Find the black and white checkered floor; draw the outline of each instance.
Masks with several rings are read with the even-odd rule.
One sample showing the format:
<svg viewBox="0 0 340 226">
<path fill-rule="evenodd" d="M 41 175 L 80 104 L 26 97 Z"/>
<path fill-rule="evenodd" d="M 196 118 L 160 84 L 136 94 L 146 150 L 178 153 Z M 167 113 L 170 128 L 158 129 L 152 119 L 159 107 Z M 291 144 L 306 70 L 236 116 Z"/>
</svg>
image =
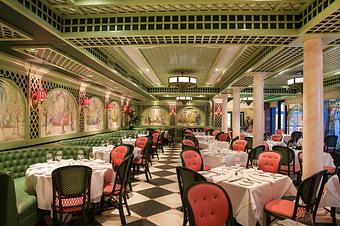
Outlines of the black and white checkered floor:
<svg viewBox="0 0 340 226">
<path fill-rule="evenodd" d="M 171 226 L 182 225 L 182 212 L 178 209 L 182 206 L 178 186 L 175 167 L 181 165 L 179 155 L 181 150 L 180 147 L 172 148 L 164 147 L 164 154 L 159 153 L 160 159 L 154 158 L 153 160 L 153 164 L 150 168 L 152 179 L 147 183 L 144 174 L 137 175 L 136 178 L 139 181 L 133 182 L 133 192 L 129 194 L 128 204 L 132 215 L 128 217 L 125 210 L 127 225 L 136 226 L 142 225 L 145 226 L 159 225 L 166 226 Z M 107 211 L 96 217 L 96 220 L 104 226 L 120 225 L 120 219 L 118 209 L 113 211 Z"/>
<path fill-rule="evenodd" d="M 154 157 L 153 164 L 150 168 L 152 178 L 148 184 L 146 181 L 144 173 L 136 176 L 137 181 L 133 183 L 133 192 L 129 193 L 128 203 L 131 211 L 131 216 L 127 216 L 127 212 L 125 210 L 127 226 L 152 226 L 156 225 L 165 226 L 178 226 L 182 225 L 183 219 L 183 214 L 180 210 L 181 205 L 181 200 L 179 192 L 175 167 L 181 165 L 179 154 L 181 151 L 180 145 L 175 148 L 164 147 L 164 153 L 159 155 L 160 159 L 158 160 Z M 97 221 L 104 226 L 121 225 L 118 209 L 113 211 L 107 211 L 96 217 Z M 319 219 L 323 222 L 330 222 L 329 214 L 327 217 L 322 217 L 325 219 Z M 337 214 L 338 226 L 340 222 L 340 214 Z"/>
</svg>

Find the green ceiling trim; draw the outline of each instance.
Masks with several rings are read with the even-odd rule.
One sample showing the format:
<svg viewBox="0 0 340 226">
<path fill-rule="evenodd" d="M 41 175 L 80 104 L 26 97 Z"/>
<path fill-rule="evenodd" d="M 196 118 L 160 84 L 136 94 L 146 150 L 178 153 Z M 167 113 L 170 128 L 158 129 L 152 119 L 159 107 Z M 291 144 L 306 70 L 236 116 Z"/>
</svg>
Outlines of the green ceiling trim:
<svg viewBox="0 0 340 226">
<path fill-rule="evenodd" d="M 192 94 L 198 94 L 215 95 L 219 93 L 221 89 L 217 88 L 211 87 L 206 87 L 188 88 L 183 90 L 177 89 L 179 88 L 163 87 L 155 87 L 151 88 L 148 88 L 147 91 L 152 94 L 162 95 L 167 94 L 172 94 L 170 93 L 177 94 L 185 93 Z"/>
</svg>

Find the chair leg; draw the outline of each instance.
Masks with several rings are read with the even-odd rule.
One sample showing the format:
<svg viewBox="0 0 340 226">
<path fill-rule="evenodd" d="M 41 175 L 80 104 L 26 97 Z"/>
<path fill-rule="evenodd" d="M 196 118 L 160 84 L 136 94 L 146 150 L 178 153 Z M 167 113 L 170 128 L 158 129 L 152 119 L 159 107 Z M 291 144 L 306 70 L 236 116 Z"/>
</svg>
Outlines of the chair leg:
<svg viewBox="0 0 340 226">
<path fill-rule="evenodd" d="M 265 211 L 264 215 L 265 214 L 264 220 L 265 218 L 265 226 L 269 226 L 270 224 L 271 218 L 269 214 Z"/>
<path fill-rule="evenodd" d="M 187 217 L 188 219 L 187 215 L 186 210 L 187 209 L 183 208 L 183 214 L 184 212 L 183 221 L 183 226 L 186 226 L 187 224 L 187 219 L 188 221 Z"/>
<path fill-rule="evenodd" d="M 155 151 L 157 158 L 159 161 L 158 149 L 156 147 Z"/>
<path fill-rule="evenodd" d="M 122 225 L 126 225 L 126 222 L 123 209 L 122 197 L 120 197 L 119 200 L 119 205 L 118 203 L 119 207 L 117 208 L 119 208 L 119 212 Z"/>
<path fill-rule="evenodd" d="M 127 210 L 129 216 L 131 216 L 131 211 L 130 213 L 129 207 L 127 201 L 126 196 L 123 197 L 125 205 L 125 206 Z"/>
<path fill-rule="evenodd" d="M 335 207 L 331 207 L 331 213 L 332 223 L 335 225 L 337 225 L 336 214 L 336 208 Z"/>
</svg>

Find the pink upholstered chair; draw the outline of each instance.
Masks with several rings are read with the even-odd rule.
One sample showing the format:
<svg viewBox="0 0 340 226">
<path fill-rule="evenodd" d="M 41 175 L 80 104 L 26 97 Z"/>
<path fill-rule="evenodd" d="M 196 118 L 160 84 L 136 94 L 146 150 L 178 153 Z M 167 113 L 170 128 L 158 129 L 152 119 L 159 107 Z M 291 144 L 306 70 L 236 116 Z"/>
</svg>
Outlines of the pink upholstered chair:
<svg viewBox="0 0 340 226">
<path fill-rule="evenodd" d="M 232 150 L 235 151 L 242 151 L 246 152 L 247 146 L 247 141 L 243 140 L 237 140 L 233 142 L 232 146 Z"/>
<path fill-rule="evenodd" d="M 241 140 L 245 140 L 246 135 L 242 133 L 240 133 L 239 139 Z"/>
<path fill-rule="evenodd" d="M 271 136 L 271 140 L 273 141 L 277 141 L 278 142 L 282 141 L 282 135 L 280 134 L 274 134 Z"/>
<path fill-rule="evenodd" d="M 182 150 L 196 150 L 197 152 L 197 148 L 194 141 L 189 139 L 186 139 L 182 140 Z"/>
<path fill-rule="evenodd" d="M 216 137 L 216 138 L 218 141 L 222 141 L 229 142 L 230 141 L 230 137 L 228 133 L 219 133 Z"/>
<path fill-rule="evenodd" d="M 114 168 L 118 167 L 128 154 L 129 155 L 133 153 L 133 148 L 135 148 L 131 145 L 127 145 L 123 144 L 115 147 L 114 147 L 112 151 L 111 150 L 110 162 L 113 164 Z"/>
<path fill-rule="evenodd" d="M 212 226 L 233 225 L 232 205 L 229 197 L 225 190 L 220 186 L 216 184 L 209 182 L 198 182 L 189 186 L 185 189 L 184 196 L 184 202 L 188 212 L 189 224 L 192 226 Z"/>
<path fill-rule="evenodd" d="M 141 148 L 144 152 L 144 150 L 149 138 L 147 137 L 138 137 L 135 143 L 135 147 Z"/>
<path fill-rule="evenodd" d="M 155 153 L 156 155 L 159 160 L 158 151 L 158 142 L 160 134 L 160 133 L 155 131 L 152 135 L 152 150 L 151 155 L 152 153 L 152 159 L 154 156 Z"/>
<path fill-rule="evenodd" d="M 215 136 L 221 132 L 218 130 L 214 130 L 211 135 L 214 136 Z"/>
<path fill-rule="evenodd" d="M 186 129 L 185 128 L 184 133 L 192 133 L 192 130 L 190 129 Z"/>
<path fill-rule="evenodd" d="M 211 167 L 203 165 L 203 161 L 202 157 L 199 152 L 198 152 L 194 150 L 183 150 L 180 154 L 181 159 L 183 168 L 184 167 L 190 169 L 196 172 L 206 170 L 206 171 L 211 169 Z"/>
<path fill-rule="evenodd" d="M 292 201 L 284 199 L 272 200 L 266 203 L 264 207 L 266 223 L 267 226 L 269 226 L 271 222 L 271 217 L 280 218 L 287 218 L 295 220 L 299 217 L 303 217 L 308 211 L 312 216 L 311 222 L 315 222 L 315 219 L 319 203 L 323 190 L 327 177 L 325 170 L 318 172 L 311 176 L 305 179 L 300 185 L 297 192 L 296 199 Z"/>
<path fill-rule="evenodd" d="M 274 132 L 277 134 L 283 135 L 284 133 L 284 131 L 280 129 L 278 129 Z"/>
<path fill-rule="evenodd" d="M 259 169 L 264 170 L 262 171 L 273 173 L 277 173 L 279 172 L 280 162 L 281 157 L 279 153 L 273 152 L 262 152 L 259 156 L 258 160 L 259 162 Z"/>
</svg>

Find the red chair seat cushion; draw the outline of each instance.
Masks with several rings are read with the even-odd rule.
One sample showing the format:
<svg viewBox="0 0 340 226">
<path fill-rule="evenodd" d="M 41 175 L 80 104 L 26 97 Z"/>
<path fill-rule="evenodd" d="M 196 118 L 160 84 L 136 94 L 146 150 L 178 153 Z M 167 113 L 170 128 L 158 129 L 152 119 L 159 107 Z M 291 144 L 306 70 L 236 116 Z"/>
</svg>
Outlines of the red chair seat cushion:
<svg viewBox="0 0 340 226">
<path fill-rule="evenodd" d="M 112 183 L 105 185 L 103 189 L 103 194 L 106 195 L 111 195 L 112 193 L 114 184 Z M 114 189 L 113 195 L 119 195 L 120 191 L 121 184 L 120 186 L 120 184 L 116 184 L 115 191 Z"/>
<path fill-rule="evenodd" d="M 143 163 L 143 159 L 139 157 L 137 157 L 133 160 L 133 164 L 138 165 L 142 164 Z"/>
<path fill-rule="evenodd" d="M 286 218 L 290 218 L 293 216 L 294 208 L 295 203 L 293 201 L 285 200 L 281 199 L 283 200 L 273 200 L 266 203 L 264 208 L 265 208 L 266 211 L 276 215 L 279 216 L 285 217 Z"/>
<path fill-rule="evenodd" d="M 204 166 L 204 171 L 208 171 L 211 170 L 211 167 L 207 165 Z"/>
<path fill-rule="evenodd" d="M 329 174 L 334 174 L 336 169 L 336 167 L 328 166 L 323 166 L 323 168 L 325 171 L 326 169 Z"/>
</svg>

